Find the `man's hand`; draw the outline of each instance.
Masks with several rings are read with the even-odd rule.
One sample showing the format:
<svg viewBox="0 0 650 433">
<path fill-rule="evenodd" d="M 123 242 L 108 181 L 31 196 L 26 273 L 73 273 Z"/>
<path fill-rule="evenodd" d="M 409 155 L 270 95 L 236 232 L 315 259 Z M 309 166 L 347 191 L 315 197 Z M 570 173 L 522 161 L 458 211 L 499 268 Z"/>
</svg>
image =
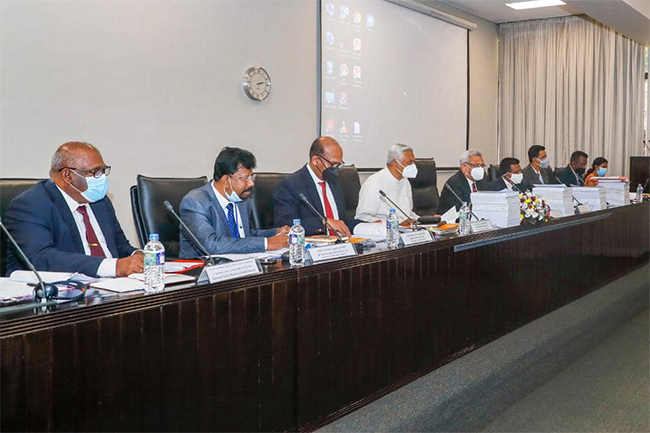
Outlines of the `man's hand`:
<svg viewBox="0 0 650 433">
<path fill-rule="evenodd" d="M 411 219 L 407 219 L 398 225 L 404 227 L 411 228 L 413 224 L 413 222 Z"/>
<path fill-rule="evenodd" d="M 116 271 L 116 277 L 125 277 L 131 274 L 136 273 L 142 273 L 144 269 L 144 254 L 141 252 L 137 252 L 132 255 L 128 257 L 122 258 L 117 260 Z"/>
<path fill-rule="evenodd" d="M 344 222 L 340 220 L 328 219 L 327 221 L 330 226 L 335 230 L 342 236 L 347 237 L 351 237 L 351 233 L 347 226 Z M 336 235 L 332 233 L 331 233 L 331 235 Z"/>
<path fill-rule="evenodd" d="M 279 233 L 272 237 L 267 238 L 267 251 L 282 249 L 288 247 L 289 243 L 289 239 L 286 233 Z"/>
<path fill-rule="evenodd" d="M 287 225 L 285 225 L 285 226 L 277 228 L 276 233 L 277 234 L 288 234 L 290 230 L 290 227 Z"/>
</svg>

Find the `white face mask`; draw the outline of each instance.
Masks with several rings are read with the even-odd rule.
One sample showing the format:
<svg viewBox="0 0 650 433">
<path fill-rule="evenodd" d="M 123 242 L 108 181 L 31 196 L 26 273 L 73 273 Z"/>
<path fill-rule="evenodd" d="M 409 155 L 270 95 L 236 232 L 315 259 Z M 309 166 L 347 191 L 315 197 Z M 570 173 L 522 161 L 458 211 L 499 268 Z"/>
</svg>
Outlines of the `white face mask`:
<svg viewBox="0 0 650 433">
<path fill-rule="evenodd" d="M 513 174 L 515 173 L 511 174 L 511 179 L 513 183 L 518 184 L 522 182 L 523 180 L 523 173 L 521 173 Z"/>
<path fill-rule="evenodd" d="M 405 166 L 398 161 L 396 160 L 397 163 L 403 167 L 403 169 L 401 173 L 405 178 L 416 178 L 417 174 L 418 174 L 418 170 L 415 164 L 410 164 L 412 165 Z"/>
<path fill-rule="evenodd" d="M 476 181 L 481 181 L 484 177 L 485 171 L 483 167 L 473 167 L 470 174 L 472 178 Z"/>
</svg>

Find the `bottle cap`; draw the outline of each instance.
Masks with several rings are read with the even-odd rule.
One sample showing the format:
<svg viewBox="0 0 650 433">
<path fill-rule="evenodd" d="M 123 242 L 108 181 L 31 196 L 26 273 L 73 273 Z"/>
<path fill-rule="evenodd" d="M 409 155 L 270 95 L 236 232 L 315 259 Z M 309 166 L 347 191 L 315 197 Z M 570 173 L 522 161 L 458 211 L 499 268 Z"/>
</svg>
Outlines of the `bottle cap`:
<svg viewBox="0 0 650 433">
<path fill-rule="evenodd" d="M 151 233 L 149 236 L 149 240 L 159 240 L 159 235 L 155 233 Z"/>
<path fill-rule="evenodd" d="M 467 206 L 467 202 L 465 201 L 463 201 L 462 204 L 462 206 Z"/>
<path fill-rule="evenodd" d="M 390 211 L 390 213 L 394 213 L 397 211 L 393 208 L 391 208 Z"/>
<path fill-rule="evenodd" d="M 293 221 L 293 225 L 297 225 L 301 224 L 301 220 L 299 219 L 294 219 Z"/>
</svg>

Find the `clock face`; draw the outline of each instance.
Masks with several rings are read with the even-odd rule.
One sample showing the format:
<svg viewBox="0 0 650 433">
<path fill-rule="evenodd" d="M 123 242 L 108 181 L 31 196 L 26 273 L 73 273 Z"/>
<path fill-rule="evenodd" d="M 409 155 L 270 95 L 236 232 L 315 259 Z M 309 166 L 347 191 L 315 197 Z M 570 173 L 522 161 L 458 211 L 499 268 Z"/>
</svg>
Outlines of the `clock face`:
<svg viewBox="0 0 650 433">
<path fill-rule="evenodd" d="M 248 97 L 254 100 L 261 101 L 265 99 L 269 96 L 271 89 L 271 81 L 267 71 L 260 67 L 250 67 L 245 73 L 243 79 L 243 88 Z"/>
</svg>

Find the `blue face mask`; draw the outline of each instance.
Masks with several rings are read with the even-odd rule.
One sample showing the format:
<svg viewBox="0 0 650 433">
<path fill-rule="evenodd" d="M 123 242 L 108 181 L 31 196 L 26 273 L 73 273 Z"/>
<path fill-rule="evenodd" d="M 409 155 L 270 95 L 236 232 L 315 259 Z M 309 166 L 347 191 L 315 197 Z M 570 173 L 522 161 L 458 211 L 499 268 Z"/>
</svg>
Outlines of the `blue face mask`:
<svg viewBox="0 0 650 433">
<path fill-rule="evenodd" d="M 102 200 L 106 196 L 108 188 L 108 178 L 106 174 L 102 174 L 99 178 L 91 177 L 85 177 L 79 174 L 76 171 L 72 170 L 71 171 L 79 176 L 84 178 L 87 184 L 87 188 L 84 192 L 79 190 L 71 184 L 70 185 L 82 195 L 88 202 L 93 203 Z"/>
<path fill-rule="evenodd" d="M 601 167 L 597 170 L 597 175 L 600 177 L 604 177 L 607 172 L 607 168 L 603 167 Z"/>
<path fill-rule="evenodd" d="M 227 193 L 224 187 L 224 192 L 226 192 L 226 198 L 230 201 L 234 203 L 238 203 L 242 202 L 242 200 L 234 190 L 232 186 L 231 178 L 229 177 L 230 186 L 231 190 L 231 193 Z"/>
</svg>

